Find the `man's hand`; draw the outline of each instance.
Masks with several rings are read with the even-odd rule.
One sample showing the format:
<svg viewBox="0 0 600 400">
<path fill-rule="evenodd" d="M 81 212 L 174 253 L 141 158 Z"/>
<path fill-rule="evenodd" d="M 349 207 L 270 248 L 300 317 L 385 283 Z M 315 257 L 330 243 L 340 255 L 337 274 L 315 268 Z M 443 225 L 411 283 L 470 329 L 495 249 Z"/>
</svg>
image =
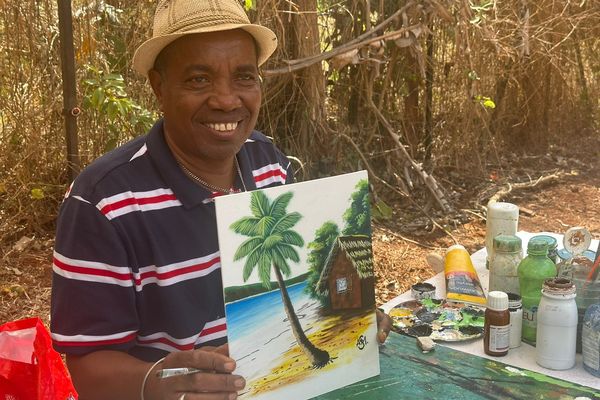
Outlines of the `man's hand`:
<svg viewBox="0 0 600 400">
<path fill-rule="evenodd" d="M 224 345 L 217 348 L 213 347 L 206 347 L 195 350 L 170 353 L 156 369 L 179 368 L 187 367 L 201 370 L 201 372 L 188 375 L 176 376 L 160 379 L 156 377 L 156 371 L 152 371 L 153 377 L 153 382 L 147 389 L 147 399 L 157 399 L 176 400 L 184 398 L 188 400 L 213 399 L 221 398 L 226 399 L 235 399 L 238 391 L 244 388 L 246 383 L 241 376 L 231 374 L 236 367 L 235 360 L 228 357 L 228 346 Z"/>
<path fill-rule="evenodd" d="M 379 309 L 376 309 L 377 323 L 378 328 L 377 339 L 379 344 L 383 344 L 387 338 L 391 329 L 392 325 L 392 321 L 390 317 L 385 313 Z"/>
</svg>

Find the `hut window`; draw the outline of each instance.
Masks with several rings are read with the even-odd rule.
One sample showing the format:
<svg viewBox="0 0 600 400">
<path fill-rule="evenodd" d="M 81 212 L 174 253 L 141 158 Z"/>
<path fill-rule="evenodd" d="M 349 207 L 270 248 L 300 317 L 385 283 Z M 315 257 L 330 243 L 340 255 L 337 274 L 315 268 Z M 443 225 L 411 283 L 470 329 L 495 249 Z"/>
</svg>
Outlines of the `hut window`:
<svg viewBox="0 0 600 400">
<path fill-rule="evenodd" d="M 346 277 L 341 277 L 336 279 L 336 292 L 339 294 L 347 292 L 351 290 L 351 280 L 350 280 Z"/>
</svg>

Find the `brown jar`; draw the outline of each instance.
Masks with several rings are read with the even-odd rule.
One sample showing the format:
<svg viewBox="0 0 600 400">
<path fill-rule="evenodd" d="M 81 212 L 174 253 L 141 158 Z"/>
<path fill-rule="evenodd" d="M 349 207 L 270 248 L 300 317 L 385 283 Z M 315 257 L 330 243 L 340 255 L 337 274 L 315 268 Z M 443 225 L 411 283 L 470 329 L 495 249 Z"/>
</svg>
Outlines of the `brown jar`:
<svg viewBox="0 0 600 400">
<path fill-rule="evenodd" d="M 487 308 L 485 313 L 484 334 L 484 352 L 489 355 L 494 356 L 503 356 L 508 353 L 510 342 L 510 313 L 508 309 L 508 297 L 506 293 L 499 291 L 493 291 L 488 293 L 487 304 Z"/>
</svg>

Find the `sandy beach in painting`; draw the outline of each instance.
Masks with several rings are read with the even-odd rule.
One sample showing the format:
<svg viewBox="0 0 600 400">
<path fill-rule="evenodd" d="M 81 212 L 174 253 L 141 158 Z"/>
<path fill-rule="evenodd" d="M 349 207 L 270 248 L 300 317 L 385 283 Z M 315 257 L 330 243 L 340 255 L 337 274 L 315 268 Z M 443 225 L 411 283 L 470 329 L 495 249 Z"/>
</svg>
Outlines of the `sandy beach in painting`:
<svg viewBox="0 0 600 400">
<path fill-rule="evenodd" d="M 376 348 L 376 318 L 373 310 L 366 310 L 321 316 L 319 303 L 302 293 L 303 284 L 291 289 L 294 299 L 294 305 L 304 330 L 311 342 L 320 349 L 329 352 L 332 362 L 320 369 L 313 369 L 308 359 L 297 345 L 285 316 L 282 304 L 272 303 L 278 295 L 277 291 L 271 293 L 271 300 L 264 300 L 272 305 L 267 318 L 257 318 L 261 322 L 245 326 L 245 332 L 230 332 L 230 354 L 239 363 L 236 372 L 247 379 L 246 389 L 240 393 L 240 399 L 271 400 L 284 398 L 288 400 L 310 398 L 346 384 L 351 380 L 357 381 L 379 373 L 379 367 Z M 365 346 L 358 342 L 362 335 L 367 340 Z"/>
</svg>

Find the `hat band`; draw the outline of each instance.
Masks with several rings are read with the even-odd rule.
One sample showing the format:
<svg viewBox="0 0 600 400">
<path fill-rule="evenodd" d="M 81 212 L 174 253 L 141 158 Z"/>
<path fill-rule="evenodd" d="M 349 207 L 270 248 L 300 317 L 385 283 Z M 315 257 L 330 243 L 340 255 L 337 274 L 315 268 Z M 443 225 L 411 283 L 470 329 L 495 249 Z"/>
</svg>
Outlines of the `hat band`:
<svg viewBox="0 0 600 400">
<path fill-rule="evenodd" d="M 207 12 L 200 16 L 196 15 L 192 18 L 187 18 L 176 23 L 167 25 L 163 31 L 153 33 L 155 37 L 170 34 L 187 32 L 203 28 L 214 27 L 225 24 L 250 24 L 250 21 L 239 17 L 235 15 L 231 15 L 227 16 L 223 15 L 217 15 Z"/>
</svg>

